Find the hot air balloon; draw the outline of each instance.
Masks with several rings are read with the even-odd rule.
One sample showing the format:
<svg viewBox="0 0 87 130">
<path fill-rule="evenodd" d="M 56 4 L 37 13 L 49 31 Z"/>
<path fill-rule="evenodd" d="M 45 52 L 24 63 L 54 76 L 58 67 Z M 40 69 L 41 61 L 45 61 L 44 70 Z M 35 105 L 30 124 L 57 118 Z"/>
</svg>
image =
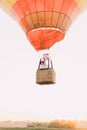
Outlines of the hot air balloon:
<svg viewBox="0 0 87 130">
<path fill-rule="evenodd" d="M 1 0 L 0 4 L 3 9 L 9 14 L 17 21 L 24 31 L 29 41 L 35 49 L 37 51 L 49 50 L 54 44 L 64 39 L 66 33 L 73 22 L 85 7 L 87 7 L 87 0 Z M 55 72 L 53 68 L 52 60 L 51 59 L 48 52 L 45 51 L 45 52 L 40 59 L 40 60 L 37 72 L 36 73 L 36 83 L 39 84 L 54 84 L 56 79 Z"/>
</svg>

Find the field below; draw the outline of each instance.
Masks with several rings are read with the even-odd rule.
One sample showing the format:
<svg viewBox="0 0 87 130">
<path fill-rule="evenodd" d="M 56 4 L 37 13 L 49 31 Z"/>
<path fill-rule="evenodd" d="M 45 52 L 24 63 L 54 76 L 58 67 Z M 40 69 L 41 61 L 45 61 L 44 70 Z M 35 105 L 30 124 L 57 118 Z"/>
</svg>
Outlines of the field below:
<svg viewBox="0 0 87 130">
<path fill-rule="evenodd" d="M 73 129 L 67 128 L 37 128 L 39 127 L 34 128 L 30 127 L 31 128 L 0 128 L 0 130 L 87 130 L 87 128 L 77 128 Z"/>
</svg>

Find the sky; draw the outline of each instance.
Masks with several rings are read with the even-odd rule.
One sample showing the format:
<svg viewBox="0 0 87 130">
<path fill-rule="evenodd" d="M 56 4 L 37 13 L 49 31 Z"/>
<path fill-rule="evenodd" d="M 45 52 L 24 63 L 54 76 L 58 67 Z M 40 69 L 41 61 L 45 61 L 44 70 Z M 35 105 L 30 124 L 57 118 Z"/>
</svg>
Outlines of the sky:
<svg viewBox="0 0 87 130">
<path fill-rule="evenodd" d="M 36 72 L 38 65 L 39 59 L 38 54 L 31 45 L 28 41 L 23 31 L 19 25 L 10 17 L 4 12 L 0 8 L 0 120 L 36 120 L 45 121 L 57 119 L 65 119 L 78 120 L 82 119 L 87 120 L 87 64 L 87 12 L 85 12 L 79 16 L 77 20 L 73 23 L 66 35 L 64 40 L 52 46 L 50 50 L 50 54 L 53 60 L 54 68 L 56 72 L 56 84 L 52 85 L 37 85 L 35 82 Z"/>
</svg>

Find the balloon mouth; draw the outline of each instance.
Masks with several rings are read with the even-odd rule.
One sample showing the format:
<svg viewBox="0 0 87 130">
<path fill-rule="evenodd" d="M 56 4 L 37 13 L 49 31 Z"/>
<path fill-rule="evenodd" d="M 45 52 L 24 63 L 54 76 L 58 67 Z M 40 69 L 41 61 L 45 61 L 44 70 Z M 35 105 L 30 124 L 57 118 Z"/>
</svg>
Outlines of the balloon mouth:
<svg viewBox="0 0 87 130">
<path fill-rule="evenodd" d="M 49 27 L 45 27 L 47 28 L 43 27 L 41 28 L 33 29 L 27 33 L 27 37 L 30 42 L 35 49 L 36 51 L 45 50 L 43 49 L 48 49 L 52 46 L 57 42 L 61 41 L 64 37 L 65 36 L 65 32 L 64 31 L 59 29 L 60 28 Z"/>
<path fill-rule="evenodd" d="M 29 31 L 28 33 L 29 33 L 39 30 L 52 30 L 61 31 L 59 32 L 64 33 L 64 31 L 60 29 L 57 27 L 58 28 L 52 27 L 39 27 L 41 28 L 36 28 Z"/>
</svg>

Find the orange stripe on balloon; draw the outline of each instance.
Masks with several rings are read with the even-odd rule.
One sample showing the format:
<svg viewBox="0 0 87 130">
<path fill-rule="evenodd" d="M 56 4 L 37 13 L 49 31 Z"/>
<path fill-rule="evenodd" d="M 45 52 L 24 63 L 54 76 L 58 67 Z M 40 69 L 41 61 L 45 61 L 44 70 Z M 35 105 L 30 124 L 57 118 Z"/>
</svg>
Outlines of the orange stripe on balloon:
<svg viewBox="0 0 87 130">
<path fill-rule="evenodd" d="M 24 15 L 27 15 L 29 13 L 28 4 L 27 6 L 27 1 L 25 0 L 18 0 L 18 4 L 20 7 Z"/>
<path fill-rule="evenodd" d="M 12 7 L 12 11 L 13 15 L 14 15 L 18 18 L 19 22 L 24 16 L 24 14 L 21 8 L 20 7 L 20 6 L 17 1 Z"/>
<path fill-rule="evenodd" d="M 55 0 L 54 3 L 54 10 L 52 11 L 61 12 L 62 5 L 64 0 Z"/>
<path fill-rule="evenodd" d="M 78 4 L 74 1 L 72 1 L 72 2 L 69 8 L 68 7 L 67 15 L 71 17 L 72 14 L 74 10 L 78 9 L 79 11 Z"/>
<path fill-rule="evenodd" d="M 45 11 L 53 11 L 55 0 L 45 0 Z"/>
<path fill-rule="evenodd" d="M 36 0 L 36 8 L 38 12 L 44 11 L 45 9 L 45 0 Z"/>
<path fill-rule="evenodd" d="M 28 8 L 30 13 L 36 12 L 36 5 L 35 2 L 36 4 L 35 0 L 26 0 Z"/>
<path fill-rule="evenodd" d="M 29 24 L 28 23 L 26 19 L 26 17 L 24 17 L 20 22 L 21 27 L 22 27 L 25 32 L 25 33 L 29 31 L 31 30 L 29 29 L 31 29 Z"/>
</svg>

